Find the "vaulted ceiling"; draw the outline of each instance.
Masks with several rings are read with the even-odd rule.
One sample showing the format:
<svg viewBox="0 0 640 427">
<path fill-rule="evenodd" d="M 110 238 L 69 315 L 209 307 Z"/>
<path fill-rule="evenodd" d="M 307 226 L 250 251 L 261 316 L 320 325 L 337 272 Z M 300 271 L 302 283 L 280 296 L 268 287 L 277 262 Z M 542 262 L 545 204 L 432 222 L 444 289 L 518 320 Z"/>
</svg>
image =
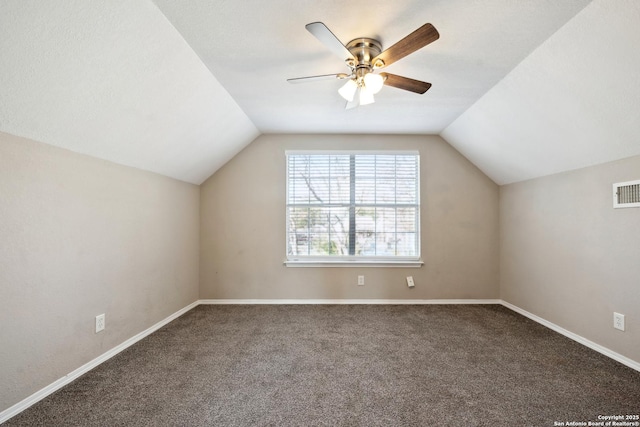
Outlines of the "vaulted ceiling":
<svg viewBox="0 0 640 427">
<path fill-rule="evenodd" d="M 107 160 L 199 184 L 262 133 L 439 134 L 499 184 L 503 184 L 640 154 L 640 78 L 640 3 L 635 0 L 447 0 L 349 1 L 274 0 L 270 1 L 179 0 L 1 0 L 0 5 L 0 130 Z M 386 86 L 376 97 L 376 103 L 347 111 L 337 91 L 341 81 L 325 81 L 295 85 L 285 82 L 288 78 L 348 71 L 343 61 L 305 30 L 305 23 L 323 21 L 344 44 L 357 37 L 376 37 L 386 48 L 428 21 L 440 31 L 439 40 L 388 67 L 388 72 L 430 82 L 434 86 L 423 96 Z"/>
</svg>

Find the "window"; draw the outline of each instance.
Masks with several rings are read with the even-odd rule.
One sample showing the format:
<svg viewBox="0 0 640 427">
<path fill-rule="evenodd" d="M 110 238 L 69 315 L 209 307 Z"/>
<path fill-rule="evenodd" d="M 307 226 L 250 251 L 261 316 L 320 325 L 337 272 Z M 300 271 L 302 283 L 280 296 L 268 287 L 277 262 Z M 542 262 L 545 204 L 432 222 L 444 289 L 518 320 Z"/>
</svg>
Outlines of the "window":
<svg viewBox="0 0 640 427">
<path fill-rule="evenodd" d="M 356 263 L 375 264 L 420 265 L 419 202 L 419 156 L 417 152 L 287 152 L 287 265 L 310 263 L 336 263 L 347 265 Z"/>
</svg>

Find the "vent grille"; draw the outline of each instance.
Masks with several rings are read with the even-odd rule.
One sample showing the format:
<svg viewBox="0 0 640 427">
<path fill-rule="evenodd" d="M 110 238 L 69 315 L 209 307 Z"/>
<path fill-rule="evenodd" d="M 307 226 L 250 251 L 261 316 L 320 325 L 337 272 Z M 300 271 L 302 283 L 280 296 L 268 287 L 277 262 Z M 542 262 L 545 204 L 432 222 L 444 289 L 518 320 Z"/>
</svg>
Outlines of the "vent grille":
<svg viewBox="0 0 640 427">
<path fill-rule="evenodd" d="M 613 208 L 640 207 L 640 180 L 632 181 L 613 184 Z"/>
</svg>

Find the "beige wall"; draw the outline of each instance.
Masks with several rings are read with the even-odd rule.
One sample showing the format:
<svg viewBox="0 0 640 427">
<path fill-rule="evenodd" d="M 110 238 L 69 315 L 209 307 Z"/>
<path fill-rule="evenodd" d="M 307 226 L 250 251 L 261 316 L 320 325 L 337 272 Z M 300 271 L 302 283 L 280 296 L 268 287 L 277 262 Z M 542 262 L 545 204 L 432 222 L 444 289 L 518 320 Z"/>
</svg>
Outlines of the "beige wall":
<svg viewBox="0 0 640 427">
<path fill-rule="evenodd" d="M 500 298 L 634 360 L 640 360 L 640 278 L 640 209 L 611 209 L 611 183 L 640 179 L 640 157 L 505 186 L 500 188 L 438 136 L 262 135 L 199 187 L 2 133 L 0 133 L 0 385 L 0 412 L 199 298 L 238 299 L 374 299 L 449 299 Z M 422 253 L 425 265 L 419 268 L 285 268 L 285 155 L 286 149 L 405 149 L 421 151 Z M 618 332 L 611 327 L 613 310 L 626 314 L 627 332 Z M 98 335 L 93 332 L 94 317 L 101 312 L 107 314 L 107 329 Z M 408 289 L 403 278 L 411 274 L 417 287 Z M 365 287 L 356 286 L 357 275 L 365 275 Z"/>
<path fill-rule="evenodd" d="M 634 360 L 640 362 L 640 208 L 612 209 L 612 183 L 640 179 L 640 156 L 623 160 L 501 187 L 500 207 L 501 279 L 501 298 L 577 334 Z M 622 333 L 612 328 L 613 311 L 625 314 L 627 331 Z"/>
<path fill-rule="evenodd" d="M 265 135 L 260 137 L 201 185 L 201 220 L 200 297 L 224 299 L 326 299 L 425 299 L 498 298 L 498 187 L 442 139 L 436 136 Z M 285 153 L 286 149 L 402 149 L 419 150 L 421 155 L 421 200 L 422 254 L 425 265 L 420 268 L 295 268 L 282 266 L 285 256 Z M 414 276 L 416 287 L 410 290 L 404 281 L 407 275 Z M 365 286 L 357 287 L 357 275 L 365 275 Z"/>
<path fill-rule="evenodd" d="M 197 186 L 88 157 L 50 146 L 0 133 L 0 325 L 0 412 L 198 299 L 199 190 Z M 94 317 L 106 312 L 106 330 L 99 334 L 94 334 Z"/>
</svg>

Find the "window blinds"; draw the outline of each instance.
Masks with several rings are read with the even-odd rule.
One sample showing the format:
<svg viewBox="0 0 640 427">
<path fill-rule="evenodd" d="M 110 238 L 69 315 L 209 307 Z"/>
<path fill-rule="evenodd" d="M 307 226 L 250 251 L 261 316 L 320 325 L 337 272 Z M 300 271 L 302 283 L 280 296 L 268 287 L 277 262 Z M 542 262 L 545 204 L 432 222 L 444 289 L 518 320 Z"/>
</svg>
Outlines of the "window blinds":
<svg viewBox="0 0 640 427">
<path fill-rule="evenodd" d="M 417 153 L 402 153 L 382 154 L 333 152 L 335 153 L 305 153 L 287 154 L 287 250 L 289 258 L 308 257 L 342 256 L 346 257 L 419 258 L 419 157 Z"/>
</svg>

